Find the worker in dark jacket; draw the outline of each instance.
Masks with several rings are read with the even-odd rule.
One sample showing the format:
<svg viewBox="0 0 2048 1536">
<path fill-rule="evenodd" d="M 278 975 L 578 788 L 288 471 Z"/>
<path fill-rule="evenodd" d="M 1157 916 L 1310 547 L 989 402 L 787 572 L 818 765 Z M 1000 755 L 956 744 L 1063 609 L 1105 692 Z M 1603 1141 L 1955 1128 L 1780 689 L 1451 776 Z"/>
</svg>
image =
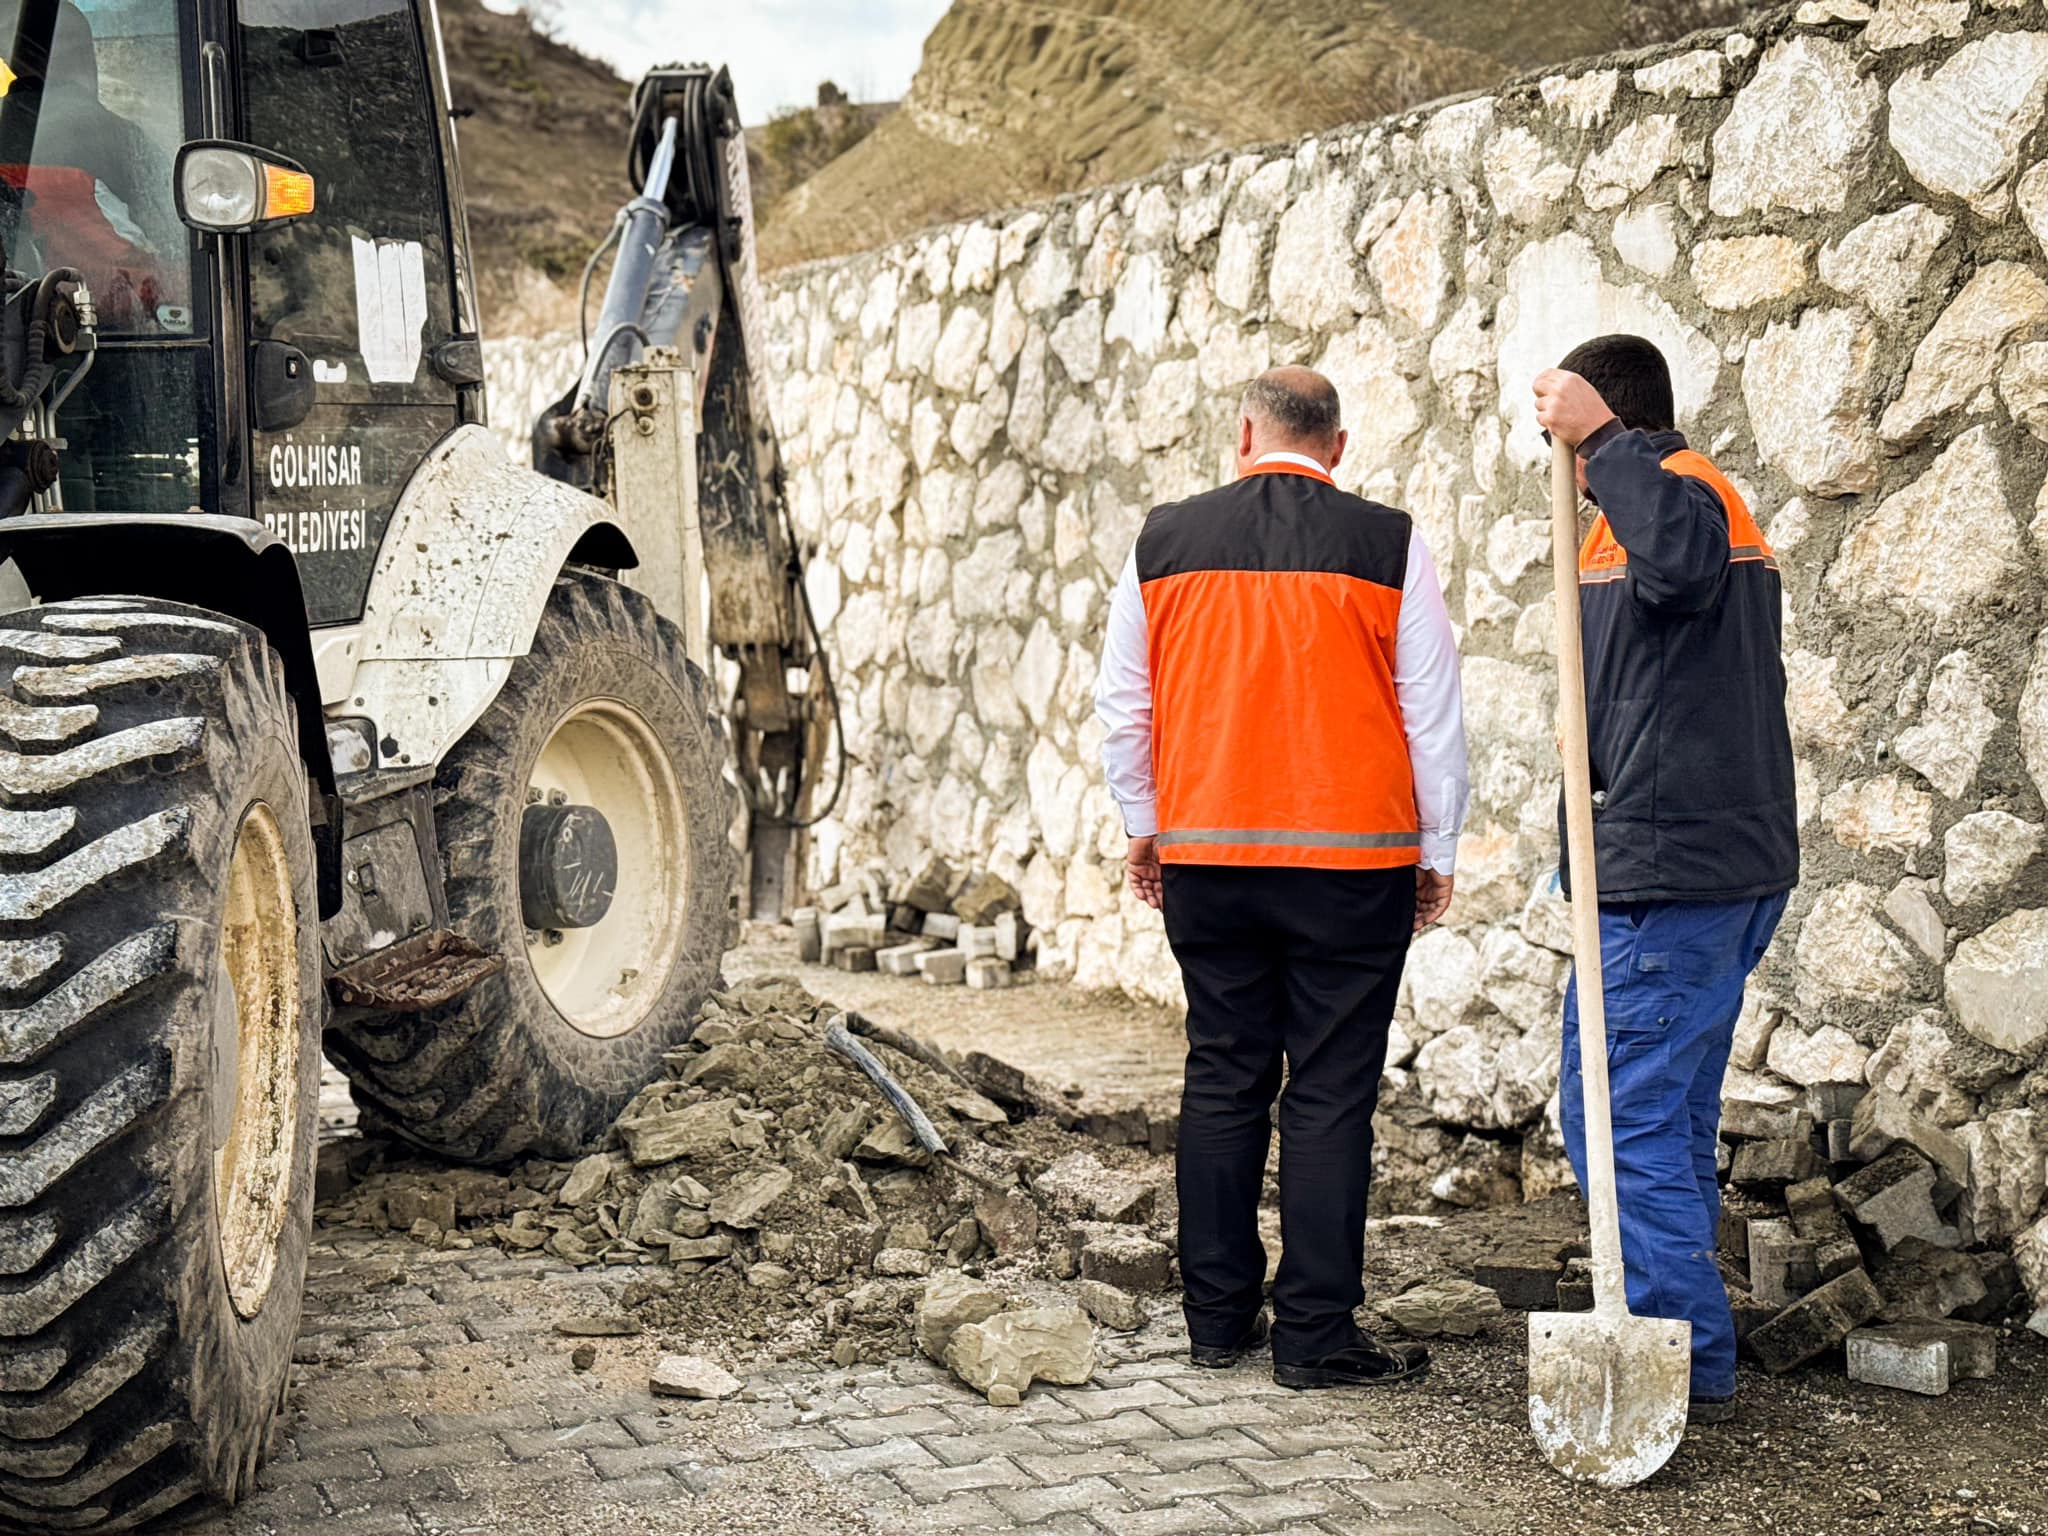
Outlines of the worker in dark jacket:
<svg viewBox="0 0 2048 1536">
<path fill-rule="evenodd" d="M 1799 873 L 1798 824 L 1781 652 L 1781 582 L 1774 554 L 1735 487 L 1674 428 L 1673 392 L 1665 357 L 1640 337 L 1607 336 L 1585 343 L 1535 382 L 1538 424 L 1576 449 L 1580 489 L 1599 511 L 1580 552 L 1579 571 L 1617 1182 L 1628 1299 L 1637 1315 L 1691 1319 L 1693 1419 L 1709 1423 L 1732 1413 L 1737 1341 L 1716 1257 L 1719 1210 L 1716 1157 L 1722 1086 L 1746 979 L 1765 953 Z M 1575 980 L 1567 1000 L 1560 1103 L 1569 1156 L 1585 1187 L 1584 1121 Z"/>
</svg>

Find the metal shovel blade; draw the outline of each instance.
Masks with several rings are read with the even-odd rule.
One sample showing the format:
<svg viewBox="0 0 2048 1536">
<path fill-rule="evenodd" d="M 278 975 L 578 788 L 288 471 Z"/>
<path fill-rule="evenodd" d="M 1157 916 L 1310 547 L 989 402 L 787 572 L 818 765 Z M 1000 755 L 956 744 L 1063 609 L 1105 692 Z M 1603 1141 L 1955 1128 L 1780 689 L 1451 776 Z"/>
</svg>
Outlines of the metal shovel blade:
<svg viewBox="0 0 2048 1536">
<path fill-rule="evenodd" d="M 1654 1474 L 1676 1450 L 1686 1426 L 1691 1374 L 1690 1321 L 1639 1318 L 1620 1310 L 1530 1315 L 1529 1395 L 1531 1428 L 1547 1460 L 1566 1476 L 1612 1488 L 1634 1486 Z"/>
</svg>

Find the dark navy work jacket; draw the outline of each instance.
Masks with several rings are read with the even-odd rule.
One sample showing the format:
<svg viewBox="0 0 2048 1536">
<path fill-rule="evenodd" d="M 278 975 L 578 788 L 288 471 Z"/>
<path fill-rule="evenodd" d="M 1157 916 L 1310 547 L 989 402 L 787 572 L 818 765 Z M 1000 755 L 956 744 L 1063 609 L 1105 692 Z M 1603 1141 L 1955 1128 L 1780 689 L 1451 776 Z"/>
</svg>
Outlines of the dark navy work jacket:
<svg viewBox="0 0 2048 1536">
<path fill-rule="evenodd" d="M 1625 431 L 1612 424 L 1588 441 L 1587 482 L 1602 512 L 1581 549 L 1579 574 L 1600 900 L 1610 902 L 1737 900 L 1782 892 L 1796 884 L 1799 871 L 1798 822 L 1781 650 L 1782 602 L 1778 562 L 1738 492 L 1676 432 Z"/>
</svg>

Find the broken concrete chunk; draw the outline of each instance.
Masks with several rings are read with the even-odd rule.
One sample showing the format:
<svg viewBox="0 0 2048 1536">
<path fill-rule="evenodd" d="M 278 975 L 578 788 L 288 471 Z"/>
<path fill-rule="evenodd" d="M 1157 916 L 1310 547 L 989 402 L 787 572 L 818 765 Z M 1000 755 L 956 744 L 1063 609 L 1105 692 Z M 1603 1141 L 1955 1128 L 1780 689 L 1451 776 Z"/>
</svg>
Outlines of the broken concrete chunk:
<svg viewBox="0 0 2048 1536">
<path fill-rule="evenodd" d="M 984 1236 L 1000 1257 L 1008 1258 L 1032 1251 L 1037 1245 L 1040 1227 L 1040 1214 L 1036 1203 L 1022 1189 L 986 1190 L 977 1197 L 973 1215 Z"/>
<path fill-rule="evenodd" d="M 1066 1214 L 1094 1221 L 1118 1223 L 1143 1223 L 1151 1217 L 1157 1193 L 1153 1184 L 1107 1169 L 1093 1154 L 1077 1151 L 1055 1161 L 1032 1180 L 1033 1187 Z"/>
<path fill-rule="evenodd" d="M 1748 1224 L 1748 1256 L 1751 1292 L 1756 1301 L 1767 1307 L 1785 1308 L 1811 1292 L 1819 1283 L 1818 1267 L 1813 1243 L 1798 1236 L 1789 1221 L 1751 1219 Z"/>
<path fill-rule="evenodd" d="M 695 1058 L 683 1071 L 681 1081 L 687 1085 L 700 1085 L 706 1088 L 732 1088 L 750 1092 L 757 1083 L 761 1062 L 760 1054 L 751 1046 L 735 1041 L 713 1045 Z"/>
<path fill-rule="evenodd" d="M 996 957 L 1014 966 L 1023 957 L 1029 929 L 1020 914 L 1012 911 L 997 914 L 993 924 L 996 941 Z"/>
<path fill-rule="evenodd" d="M 919 1144 L 905 1121 L 892 1110 L 864 1137 L 854 1150 L 854 1156 L 864 1161 L 920 1166 L 929 1162 L 931 1156 Z"/>
<path fill-rule="evenodd" d="M 875 952 L 877 967 L 882 973 L 897 976 L 916 976 L 918 957 L 936 947 L 936 941 L 928 938 L 918 938 Z"/>
<path fill-rule="evenodd" d="M 1500 1318 L 1505 1310 L 1499 1296 L 1487 1287 L 1466 1280 L 1445 1280 L 1416 1286 L 1376 1304 L 1376 1311 L 1403 1331 L 1418 1338 L 1476 1336 L 1487 1324 Z"/>
<path fill-rule="evenodd" d="M 1815 1125 L 1808 1111 L 1797 1102 L 1782 1102 L 1743 1097 L 1731 1097 L 1724 1101 L 1720 1132 L 1723 1138 L 1731 1140 L 1802 1140 L 1811 1134 Z"/>
<path fill-rule="evenodd" d="M 955 878 L 954 870 L 941 858 L 934 855 L 927 858 L 901 890 L 897 900 L 926 914 L 941 914 L 947 908 Z"/>
<path fill-rule="evenodd" d="M 1159 1291 L 1169 1288 L 1172 1277 L 1172 1255 L 1169 1249 L 1132 1228 L 1112 1225 L 1081 1223 L 1070 1232 L 1070 1249 L 1074 1254 L 1080 1276 L 1136 1292 Z"/>
<path fill-rule="evenodd" d="M 877 968 L 876 949 L 866 945 L 850 945 L 836 951 L 833 957 L 833 964 L 843 972 L 854 973 L 874 972 Z"/>
<path fill-rule="evenodd" d="M 1960 1247 L 1962 1238 L 1955 1228 L 1940 1221 L 1933 1201 L 1938 1171 L 1915 1149 L 1901 1145 L 1836 1187 L 1836 1199 L 1853 1219 L 1874 1230 L 1888 1252 L 1907 1238 L 1919 1238 L 1940 1247 Z"/>
<path fill-rule="evenodd" d="M 934 912 L 926 915 L 922 927 L 923 935 L 946 945 L 952 945 L 958 937 L 961 925 L 960 919 L 950 914 Z"/>
<path fill-rule="evenodd" d="M 758 1225 L 759 1218 L 794 1185 L 794 1175 L 788 1168 L 779 1165 L 763 1171 L 731 1187 L 712 1200 L 708 1217 L 715 1224 L 738 1229 L 750 1229 Z"/>
<path fill-rule="evenodd" d="M 967 1089 L 948 1096 L 943 1102 L 944 1107 L 960 1119 L 982 1124 L 1007 1124 L 1010 1118 L 1004 1110 L 982 1094 Z"/>
<path fill-rule="evenodd" d="M 1025 1392 L 1035 1379 L 1062 1385 L 1083 1385 L 1092 1377 L 1096 1365 L 1093 1330 L 1088 1317 L 1078 1306 L 1060 1306 L 1008 1311 L 956 1329 L 947 1348 L 945 1362 L 962 1380 L 996 1402 L 999 1391 L 1006 1401 Z"/>
<path fill-rule="evenodd" d="M 721 1098 L 618 1123 L 618 1129 L 635 1166 L 654 1166 L 688 1157 L 708 1157 L 735 1147 L 738 1123 L 733 1100 Z"/>
<path fill-rule="evenodd" d="M 1518 1310 L 1551 1310 L 1557 1307 L 1557 1285 L 1568 1259 L 1583 1255 L 1583 1243 L 1536 1236 L 1525 1236 L 1495 1246 L 1487 1255 L 1473 1266 L 1472 1280 L 1493 1291 L 1507 1308 Z"/>
<path fill-rule="evenodd" d="M 600 1153 L 584 1157 L 573 1166 L 557 1197 L 562 1205 L 573 1208 L 583 1205 L 596 1198 L 604 1189 L 611 1175 L 611 1160 L 607 1155 Z"/>
<path fill-rule="evenodd" d="M 1823 1171 L 1823 1163 L 1804 1137 L 1745 1141 L 1736 1149 L 1730 1176 L 1731 1182 L 1743 1187 L 1759 1189 L 1779 1188 L 1811 1179 Z"/>
<path fill-rule="evenodd" d="M 1894 1334 L 1892 1326 L 1856 1329 L 1846 1340 L 1847 1374 L 1854 1381 L 1932 1396 L 1946 1395 L 1951 1383 L 1951 1359 L 1947 1340 L 1923 1335 L 1901 1337 Z"/>
<path fill-rule="evenodd" d="M 929 1275 L 932 1268 L 932 1259 L 929 1253 L 920 1249 L 896 1248 L 885 1248 L 875 1257 L 872 1268 L 874 1274 L 880 1277 L 911 1278 Z"/>
<path fill-rule="evenodd" d="M 967 962 L 964 975 L 966 984 L 972 990 L 999 990 L 1012 986 L 1014 978 L 1010 966 L 1004 961 L 994 958 L 974 958 Z"/>
<path fill-rule="evenodd" d="M 393 1187 L 386 1197 L 386 1211 L 391 1227 L 417 1235 L 422 1222 L 442 1232 L 453 1230 L 457 1223 L 457 1204 L 454 1192 L 450 1189 L 421 1185 Z"/>
<path fill-rule="evenodd" d="M 979 1323 L 1012 1307 L 1012 1301 L 983 1282 L 956 1271 L 948 1271 L 933 1275 L 926 1282 L 916 1309 L 914 1329 L 919 1349 L 932 1360 L 945 1364 L 946 1350 L 956 1330 L 971 1323 Z"/>
<path fill-rule="evenodd" d="M 1787 1187 L 1785 1197 L 1792 1227 L 1799 1237 L 1811 1243 L 1819 1281 L 1825 1282 L 1862 1265 L 1863 1256 L 1835 1200 L 1830 1184 L 1822 1177 Z"/>
<path fill-rule="evenodd" d="M 658 1364 L 650 1377 L 650 1388 L 655 1395 L 700 1400 L 715 1400 L 730 1397 L 739 1392 L 744 1383 L 713 1362 L 694 1356 L 668 1356 Z"/>
<path fill-rule="evenodd" d="M 1782 1373 L 1841 1343 L 1853 1330 L 1874 1319 L 1882 1308 L 1883 1298 L 1866 1272 L 1856 1269 L 1825 1284 L 1754 1330 L 1747 1341 L 1762 1365 L 1773 1374 Z"/>
<path fill-rule="evenodd" d="M 1979 1308 L 1990 1298 L 1991 1289 L 1981 1257 L 1941 1248 L 1917 1238 L 1907 1238 L 1887 1254 L 1873 1276 L 1886 1302 L 1881 1318 L 1886 1322 L 1937 1321 L 1959 1312 Z M 2004 1292 L 2004 1304 L 2009 1306 L 2013 1292 L 2009 1286 Z"/>
<path fill-rule="evenodd" d="M 928 950 L 916 958 L 915 965 L 918 974 L 930 985 L 961 985 L 966 981 L 967 957 L 957 948 Z"/>
<path fill-rule="evenodd" d="M 996 934 L 993 926 L 972 924 L 962 924 L 955 944 L 970 962 L 981 959 L 992 959 L 996 957 Z"/>
<path fill-rule="evenodd" d="M 677 1264 L 696 1261 L 711 1261 L 726 1258 L 733 1252 L 734 1239 L 724 1233 L 694 1238 L 679 1237 L 667 1244 L 670 1262 Z"/>
<path fill-rule="evenodd" d="M 1085 1311 L 1100 1324 L 1117 1331 L 1130 1332 L 1142 1328 L 1148 1320 L 1144 1307 L 1138 1300 L 1116 1286 L 1097 1280 L 1082 1280 L 1077 1287 L 1077 1299 Z"/>
<path fill-rule="evenodd" d="M 953 900 L 952 909 L 964 925 L 983 925 L 991 923 L 998 913 L 1018 909 L 1021 904 L 1017 893 L 1010 884 L 992 873 L 983 873 L 970 879 Z"/>
<path fill-rule="evenodd" d="M 816 907 L 797 908 L 790 915 L 797 942 L 798 958 L 802 963 L 811 964 L 818 963 L 822 957 L 822 916 Z"/>
</svg>

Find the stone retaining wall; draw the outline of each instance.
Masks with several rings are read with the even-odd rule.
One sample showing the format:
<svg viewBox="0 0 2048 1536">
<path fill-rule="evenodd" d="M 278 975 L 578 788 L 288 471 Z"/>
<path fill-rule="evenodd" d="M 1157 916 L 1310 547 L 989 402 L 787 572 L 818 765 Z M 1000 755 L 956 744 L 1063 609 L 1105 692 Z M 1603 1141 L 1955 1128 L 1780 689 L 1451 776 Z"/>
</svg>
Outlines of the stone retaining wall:
<svg viewBox="0 0 2048 1536">
<path fill-rule="evenodd" d="M 1108 592 L 1145 510 L 1219 480 L 1241 385 L 1270 363 L 1307 362 L 1337 380 L 1353 440 L 1339 482 L 1415 512 L 1435 551 L 1461 633 L 1476 797 L 1449 923 L 1416 944 L 1393 1063 L 1387 1176 L 1460 1202 L 1557 1184 L 1555 1077 L 1567 924 L 1555 897 L 1552 635 L 1543 453 L 1529 411 L 1529 379 L 1586 334 L 1629 329 L 1655 338 L 1673 362 L 1684 425 L 1744 490 L 1782 557 L 1807 875 L 1742 1019 L 1731 1091 L 1769 1097 L 1808 1083 L 1869 1080 L 1931 1141 L 1952 1136 L 1975 1236 L 2009 1236 L 2038 1215 L 2048 1169 L 2048 903 L 2048 639 L 2040 638 L 2048 557 L 2048 161 L 2048 40 L 2038 5 L 1907 0 L 1861 22 L 1793 22 L 1601 63 L 1395 120 L 1206 161 L 1126 186 L 942 230 L 867 256 L 786 273 L 771 293 L 775 401 L 800 529 L 819 542 L 810 591 L 831 638 L 855 766 L 842 812 L 818 831 L 811 877 L 821 886 L 868 862 L 908 871 L 929 850 L 1001 873 L 1019 889 L 1045 965 L 1085 984 L 1173 1000 L 1179 981 L 1156 919 L 1120 889 L 1121 826 L 1101 780 L 1090 694 Z M 1285 721 L 1274 721 L 1273 771 L 1286 772 Z M 1801 14 L 1868 13 L 1839 0 Z"/>
</svg>

